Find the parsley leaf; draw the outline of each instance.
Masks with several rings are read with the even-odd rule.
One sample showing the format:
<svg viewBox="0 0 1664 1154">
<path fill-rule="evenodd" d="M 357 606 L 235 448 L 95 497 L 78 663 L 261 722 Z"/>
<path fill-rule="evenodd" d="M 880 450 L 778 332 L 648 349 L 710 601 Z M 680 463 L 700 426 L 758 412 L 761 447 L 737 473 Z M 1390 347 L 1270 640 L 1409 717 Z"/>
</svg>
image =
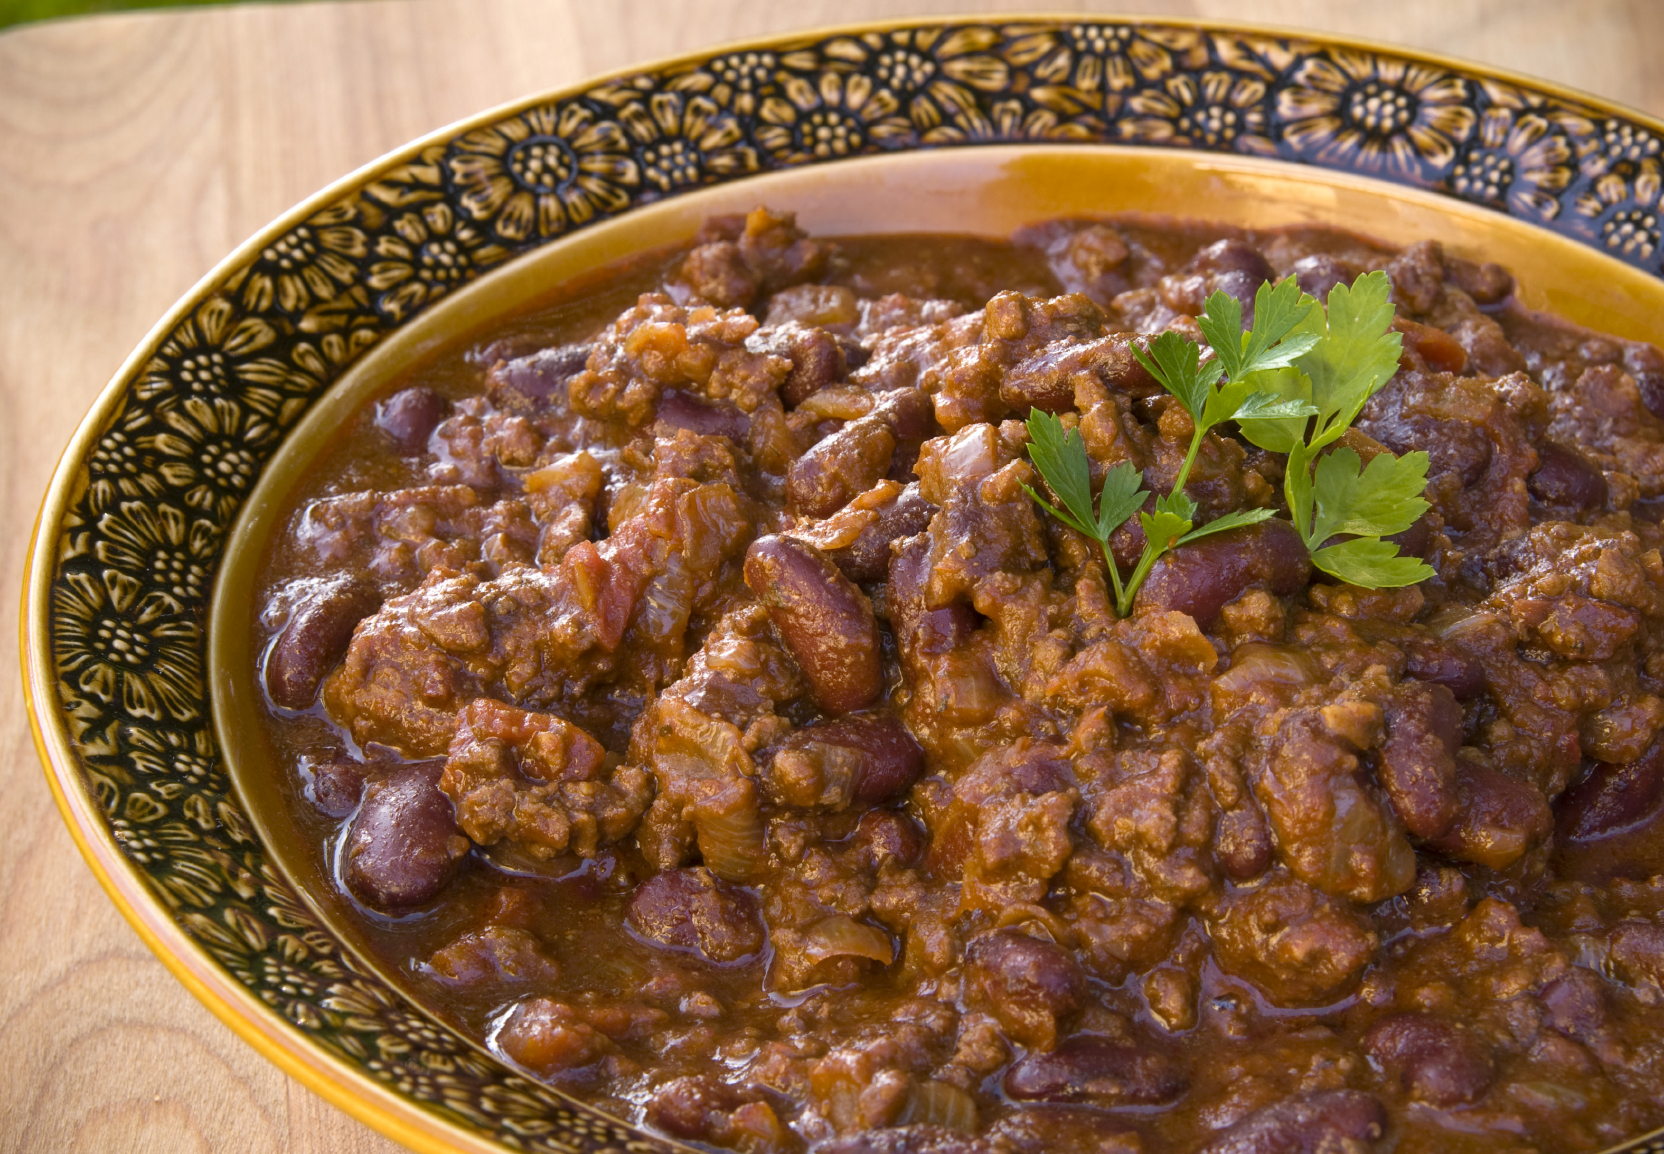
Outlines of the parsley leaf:
<svg viewBox="0 0 1664 1154">
<path fill-rule="evenodd" d="M 1128 345 L 1140 364 L 1170 393 L 1177 398 L 1198 425 L 1202 421 L 1204 410 L 1213 386 L 1220 378 L 1222 366 L 1218 359 L 1200 364 L 1200 346 L 1177 333 L 1169 331 L 1162 333 L 1150 342 L 1147 354 L 1134 343 Z"/>
<path fill-rule="evenodd" d="M 1255 295 L 1255 325 L 1243 332 L 1241 303 L 1221 290 L 1210 295 L 1197 322 L 1211 345 L 1229 380 L 1235 382 L 1253 373 L 1286 366 L 1316 343 L 1317 334 L 1293 332 L 1318 305 L 1315 299 L 1301 291 L 1291 277 L 1276 284 L 1262 283 Z"/>
<path fill-rule="evenodd" d="M 1307 447 L 1315 450 L 1335 441 L 1354 420 L 1367 400 L 1395 373 L 1403 339 L 1390 328 L 1394 312 L 1390 299 L 1391 284 L 1385 272 L 1378 271 L 1359 277 L 1353 286 L 1337 285 L 1330 291 L 1321 338 L 1295 364 L 1310 380 L 1309 398 L 1318 410 L 1316 425 Z"/>
<path fill-rule="evenodd" d="M 1266 508 L 1256 508 L 1228 513 L 1186 533 L 1175 544 L 1183 544 L 1224 531 L 1258 523 L 1275 515 L 1275 510 Z"/>
<path fill-rule="evenodd" d="M 1307 545 L 1316 567 L 1349 583 L 1372 589 L 1414 584 L 1433 576 L 1433 569 L 1420 559 L 1400 556 L 1397 545 L 1380 539 L 1406 529 L 1430 507 L 1420 495 L 1425 485 L 1428 455 L 1418 450 L 1397 458 L 1381 452 L 1364 468 L 1356 451 L 1342 445 L 1318 459 L 1315 469 L 1308 469 L 1309 450 L 1302 444 L 1290 454 L 1285 488 L 1293 519 Z M 1352 539 L 1326 546 L 1322 543 L 1339 534 L 1356 534 Z"/>
<path fill-rule="evenodd" d="M 1381 537 L 1403 532 L 1430 507 L 1420 495 L 1425 487 L 1429 458 L 1425 451 L 1413 451 L 1395 459 L 1390 453 L 1379 453 L 1362 469 L 1359 456 L 1351 448 L 1338 447 L 1319 460 L 1313 476 L 1314 514 L 1311 536 L 1318 541 L 1337 533 Z"/>
<path fill-rule="evenodd" d="M 1303 443 L 1310 416 L 1316 415 L 1317 410 L 1310 400 L 1310 380 L 1298 369 L 1290 366 L 1255 373 L 1244 384 L 1267 397 L 1274 398 L 1299 410 L 1284 416 L 1261 412 L 1238 413 L 1238 428 L 1245 439 L 1260 448 L 1279 453 L 1290 453 L 1295 445 Z"/>
<path fill-rule="evenodd" d="M 1104 473 L 1097 510 L 1094 514 L 1090 485 L 1090 461 L 1078 430 L 1066 430 L 1058 416 L 1033 408 L 1026 423 L 1030 438 L 1027 451 L 1039 474 L 1066 508 L 1060 510 L 1027 485 L 1022 486 L 1033 500 L 1063 523 L 1099 543 L 1120 615 L 1126 616 L 1135 587 L 1124 587 L 1109 543 L 1113 533 L 1141 507 L 1148 495 L 1142 488 L 1142 473 L 1129 462 L 1120 462 Z"/>
<path fill-rule="evenodd" d="M 1025 489 L 1033 499 L 1066 524 L 1087 536 L 1098 537 L 1098 519 L 1093 513 L 1090 486 L 1090 468 L 1084 445 L 1077 430 L 1066 430 L 1057 416 L 1035 409 L 1026 423 L 1030 437 L 1028 451 L 1031 459 L 1044 480 L 1069 512 L 1058 510 L 1025 485 Z"/>
<path fill-rule="evenodd" d="M 1107 538 L 1140 508 L 1148 495 L 1142 488 L 1142 474 L 1132 463 L 1122 461 L 1105 472 L 1099 498 L 1098 528 L 1100 536 Z"/>
<path fill-rule="evenodd" d="M 1435 571 L 1423 560 L 1399 555 L 1397 545 L 1374 537 L 1358 537 L 1313 551 L 1311 560 L 1317 568 L 1350 584 L 1368 588 L 1387 588 L 1416 584 L 1435 575 Z"/>
<path fill-rule="evenodd" d="M 1373 588 L 1412 584 L 1434 575 L 1420 559 L 1402 557 L 1386 537 L 1404 531 L 1426 511 L 1427 453 L 1379 454 L 1365 468 L 1354 449 L 1334 446 L 1368 400 L 1395 371 L 1402 339 L 1391 327 L 1390 281 L 1379 271 L 1332 289 L 1326 306 L 1300 290 L 1293 278 L 1260 285 L 1254 300 L 1254 324 L 1244 331 L 1242 302 L 1222 291 L 1211 294 L 1197 323 L 1213 350 L 1206 361 L 1198 344 L 1171 330 L 1153 338 L 1146 349 L 1131 345 L 1136 360 L 1182 405 L 1193 421 L 1191 443 L 1170 492 L 1155 499 L 1152 511 L 1140 511 L 1148 499 L 1139 470 L 1125 461 L 1105 471 L 1095 511 L 1090 488 L 1090 465 L 1081 436 L 1053 415 L 1033 410 L 1028 418 L 1030 459 L 1064 508 L 1057 508 L 1025 485 L 1031 497 L 1059 520 L 1100 543 L 1119 613 L 1124 616 L 1155 561 L 1174 547 L 1273 517 L 1273 509 L 1238 510 L 1197 527 L 1198 505 L 1184 490 L 1208 430 L 1232 420 L 1246 439 L 1260 448 L 1287 455 L 1284 488 L 1291 518 L 1319 569 L 1352 584 Z M 1136 513 L 1147 540 L 1131 576 L 1123 581 L 1109 544 L 1112 534 Z"/>
<path fill-rule="evenodd" d="M 1191 529 L 1192 522 L 1172 511 L 1158 508 L 1154 513 L 1140 513 L 1140 523 L 1149 546 L 1158 556 L 1175 546 Z"/>
</svg>

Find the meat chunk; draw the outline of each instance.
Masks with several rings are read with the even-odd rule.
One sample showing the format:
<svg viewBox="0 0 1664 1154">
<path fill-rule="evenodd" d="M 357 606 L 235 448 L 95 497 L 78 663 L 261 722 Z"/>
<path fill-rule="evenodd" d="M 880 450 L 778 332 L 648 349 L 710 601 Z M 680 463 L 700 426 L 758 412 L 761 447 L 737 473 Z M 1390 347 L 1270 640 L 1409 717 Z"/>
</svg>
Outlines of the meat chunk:
<svg viewBox="0 0 1664 1154">
<path fill-rule="evenodd" d="M 1006 931 L 976 937 L 966 948 L 965 961 L 971 1001 L 991 1011 L 1017 1041 L 1042 1050 L 1050 1050 L 1056 1042 L 1058 1018 L 1079 1007 L 1085 988 L 1085 977 L 1071 952 L 1054 943 Z"/>
<path fill-rule="evenodd" d="M 1368 1154 L 1379 1149 L 1387 1131 L 1387 1114 L 1381 1103 L 1371 1095 L 1353 1090 L 1329 1090 L 1297 1094 L 1259 1110 L 1235 1124 L 1201 1148 L 1198 1154 Z"/>
<path fill-rule="evenodd" d="M 1379 939 L 1371 927 L 1341 902 L 1297 880 L 1283 877 L 1232 897 L 1212 929 L 1216 954 L 1223 969 L 1251 982 L 1277 1005 L 1294 1006 L 1320 1004 L 1333 1000 L 1353 982 L 1375 955 Z"/>
<path fill-rule="evenodd" d="M 616 1049 L 608 1037 L 588 1022 L 572 1006 L 544 997 L 536 997 L 517 1004 L 507 1017 L 496 1042 L 511 1060 L 545 1078 L 555 1078 L 594 1064 Z"/>
<path fill-rule="evenodd" d="M 481 930 L 465 933 L 433 954 L 426 967 L 446 985 L 465 987 L 489 984 L 532 984 L 547 987 L 559 978 L 560 966 L 535 937 L 523 929 L 492 925 Z"/>
<path fill-rule="evenodd" d="M 759 1090 L 734 1086 L 703 1074 L 675 1078 L 656 1089 L 646 1105 L 646 1118 L 650 1124 L 673 1137 L 716 1144 L 748 1154 L 769 1154 L 787 1144 L 789 1132 Z"/>
<path fill-rule="evenodd" d="M 742 218 L 734 218 L 734 225 L 708 230 L 700 243 L 687 255 L 678 271 L 678 279 L 694 297 L 723 307 L 749 305 L 760 292 L 775 291 L 815 277 L 824 266 L 830 251 L 824 243 L 810 239 L 796 227 L 793 213 L 778 214 L 759 207 Z"/>
<path fill-rule="evenodd" d="M 665 682 L 683 658 L 684 637 L 691 614 L 718 595 L 711 577 L 750 540 L 752 525 L 748 503 L 726 483 L 706 484 L 670 477 L 657 480 L 628 519 L 598 546 L 585 541 L 569 549 L 552 571 L 518 567 L 491 581 L 440 569 L 416 592 L 389 601 L 360 628 L 343 664 L 324 687 L 328 712 L 360 742 L 379 742 L 418 756 L 437 755 L 449 747 L 461 705 L 475 687 L 500 685 L 504 696 L 532 706 L 570 702 L 596 682 L 626 680 L 649 692 Z"/>
<path fill-rule="evenodd" d="M 506 838 L 517 843 L 535 858 L 549 859 L 569 851 L 592 858 L 602 844 L 616 841 L 631 832 L 652 798 L 652 782 L 639 767 L 622 766 L 608 773 L 600 744 L 580 729 L 552 715 L 524 711 L 479 697 L 465 707 L 438 786 L 455 804 L 458 823 L 474 843 L 489 847 Z"/>
<path fill-rule="evenodd" d="M 1407 890 L 1414 878 L 1415 858 L 1395 811 L 1375 796 L 1361 776 L 1354 733 L 1330 729 L 1338 714 L 1330 709 L 1305 708 L 1288 711 L 1255 760 L 1251 770 L 1252 785 L 1276 836 L 1278 856 L 1296 877 L 1328 893 L 1361 901 L 1376 901 Z"/>
<path fill-rule="evenodd" d="M 1386 1073 L 1399 1079 L 1410 1096 L 1443 1108 L 1477 1100 L 1489 1087 L 1495 1075 L 1493 1059 L 1482 1041 L 1458 1025 L 1427 1014 L 1392 1015 L 1375 1022 L 1360 1040 L 1366 1052 Z"/>
<path fill-rule="evenodd" d="M 776 704 L 797 698 L 804 688 L 795 663 L 771 635 L 768 615 L 760 605 L 751 604 L 724 617 L 689 664 L 685 676 L 662 693 L 642 714 L 633 730 L 628 762 L 647 767 L 656 779 L 657 796 L 636 838 L 650 862 L 665 870 L 688 862 L 697 848 L 706 866 L 721 878 L 746 881 L 762 868 L 766 852 L 757 769 L 752 757 L 768 734 L 782 735 L 790 725 L 773 711 Z"/>
</svg>

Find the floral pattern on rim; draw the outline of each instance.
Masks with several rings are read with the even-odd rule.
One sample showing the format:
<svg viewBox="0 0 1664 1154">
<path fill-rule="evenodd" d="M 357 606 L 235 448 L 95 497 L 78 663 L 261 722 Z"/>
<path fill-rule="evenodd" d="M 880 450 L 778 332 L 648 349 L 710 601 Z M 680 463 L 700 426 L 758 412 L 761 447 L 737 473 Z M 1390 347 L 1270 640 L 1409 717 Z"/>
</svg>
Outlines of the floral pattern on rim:
<svg viewBox="0 0 1664 1154">
<path fill-rule="evenodd" d="M 640 185 L 640 173 L 626 134 L 617 122 L 599 118 L 591 109 L 576 101 L 536 108 L 460 137 L 445 163 L 461 193 L 460 204 L 470 219 L 487 222 L 497 237 L 514 244 L 532 237 L 548 238 L 602 214 L 620 211 L 630 203 L 632 191 Z"/>
<path fill-rule="evenodd" d="M 1476 117 L 1470 101 L 1470 81 L 1429 65 L 1336 48 L 1308 58 L 1295 68 L 1289 85 L 1278 93 L 1277 108 L 1284 143 L 1295 155 L 1315 157 L 1320 163 L 1342 167 L 1355 166 L 1374 175 L 1385 172 L 1428 183 L 1454 165 L 1457 146 L 1472 134 Z"/>
<path fill-rule="evenodd" d="M 1561 209 L 1559 196 L 1573 180 L 1574 139 L 1590 137 L 1594 124 L 1574 110 L 1554 107 L 1512 85 L 1481 79 L 1488 106 L 1480 116 L 1476 133 L 1452 169 L 1451 188 L 1461 197 L 1546 221 L 1555 219 Z"/>
<path fill-rule="evenodd" d="M 367 254 L 367 237 L 356 224 L 357 215 L 350 204 L 332 205 L 263 248 L 243 284 L 241 303 L 253 315 L 275 310 L 288 314 L 305 316 L 326 309 L 344 295 L 350 295 L 361 279 L 359 263 Z"/>
<path fill-rule="evenodd" d="M 1599 124 L 1599 147 L 1587 150 L 1580 167 L 1591 184 L 1573 200 L 1577 216 L 1605 249 L 1628 259 L 1649 260 L 1660 252 L 1661 242 L 1659 200 L 1664 181 L 1661 177 L 1660 138 L 1634 124 L 1608 119 Z"/>
<path fill-rule="evenodd" d="M 597 90 L 592 98 L 615 106 L 617 119 L 634 145 L 639 174 L 646 187 L 665 194 L 714 179 L 728 179 L 759 171 L 760 161 L 736 115 L 723 111 L 716 101 L 702 93 L 658 92 L 652 78 L 643 76 L 613 88 Z"/>
<path fill-rule="evenodd" d="M 1257 78 L 1215 69 L 1198 75 L 1186 73 L 1170 77 L 1160 86 L 1141 90 L 1129 99 L 1129 117 L 1121 123 L 1121 134 L 1125 139 L 1160 144 L 1195 145 L 1211 149 L 1233 149 L 1265 155 L 1275 154 L 1275 145 L 1266 135 L 1269 118 L 1266 106 L 1267 85 Z"/>
<path fill-rule="evenodd" d="M 49 622 L 59 715 L 75 748 L 84 786 L 137 875 L 214 961 L 319 1047 L 448 1121 L 514 1149 L 566 1153 L 662 1147 L 512 1071 L 425 1016 L 357 965 L 271 865 L 232 792 L 210 725 L 202 621 L 224 537 L 254 480 L 311 402 L 381 338 L 491 267 L 585 224 L 683 189 L 765 171 L 895 149 L 1021 140 L 1160 144 L 1219 152 L 1250 151 L 1417 185 L 1532 220 L 1659 275 L 1664 145 L 1653 129 L 1550 93 L 1410 57 L 1218 27 L 1074 18 L 1013 23 L 932 22 L 741 49 L 533 102 L 443 141 L 410 148 L 387 168 L 263 243 L 204 290 L 130 378 L 38 544 L 55 562 Z"/>
</svg>

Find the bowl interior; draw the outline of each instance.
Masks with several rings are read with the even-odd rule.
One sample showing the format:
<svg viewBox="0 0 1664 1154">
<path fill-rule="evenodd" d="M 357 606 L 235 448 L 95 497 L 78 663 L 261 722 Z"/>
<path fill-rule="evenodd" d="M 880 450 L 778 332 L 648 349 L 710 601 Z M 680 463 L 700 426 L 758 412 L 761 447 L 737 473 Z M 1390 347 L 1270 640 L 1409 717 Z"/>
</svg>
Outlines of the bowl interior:
<svg viewBox="0 0 1664 1154">
<path fill-rule="evenodd" d="M 776 173 L 650 204 L 555 242 L 503 266 L 405 326 L 366 356 L 313 406 L 266 467 L 230 534 L 212 602 L 208 639 L 213 722 L 233 785 L 268 854 L 320 919 L 370 969 L 418 1004 L 423 1000 L 406 971 L 380 962 L 309 840 L 289 814 L 263 727 L 254 721 L 261 699 L 256 680 L 254 591 L 259 568 L 288 498 L 356 409 L 407 375 L 413 365 L 470 337 L 485 324 L 546 299 L 556 287 L 618 260 L 689 240 L 704 217 L 764 205 L 796 212 L 801 226 L 821 236 L 909 232 L 945 232 L 1003 238 L 1020 226 L 1052 218 L 1136 214 L 1189 218 L 1257 228 L 1327 224 L 1395 245 L 1436 238 L 1458 256 L 1499 262 L 1515 273 L 1522 303 L 1625 338 L 1664 343 L 1664 282 L 1595 250 L 1517 219 L 1443 197 L 1378 181 L 1266 160 L 1159 149 L 1075 146 L 989 147 L 912 152 Z"/>
</svg>

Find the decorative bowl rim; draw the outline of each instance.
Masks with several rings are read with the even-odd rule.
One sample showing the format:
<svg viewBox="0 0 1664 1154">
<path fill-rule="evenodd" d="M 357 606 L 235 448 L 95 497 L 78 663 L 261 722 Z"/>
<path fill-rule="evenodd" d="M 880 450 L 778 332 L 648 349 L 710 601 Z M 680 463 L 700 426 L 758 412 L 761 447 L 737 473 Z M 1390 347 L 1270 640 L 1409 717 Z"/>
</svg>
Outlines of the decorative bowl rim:
<svg viewBox="0 0 1664 1154">
<path fill-rule="evenodd" d="M 53 469 L 26 550 L 20 621 L 20 652 L 30 729 L 49 787 L 76 844 L 106 893 L 152 951 L 198 1000 L 277 1067 L 351 1116 L 414 1150 L 498 1152 L 510 1146 L 457 1116 L 443 1115 L 323 1046 L 237 979 L 198 937 L 193 937 L 147 884 L 144 872 L 121 846 L 85 775 L 86 765 L 70 734 L 53 651 L 52 600 L 71 503 L 77 499 L 89 453 L 104 434 L 144 369 L 175 332 L 266 249 L 318 214 L 434 149 L 545 106 L 574 102 L 609 85 L 644 78 L 673 76 L 737 53 L 781 53 L 863 36 L 955 28 L 1056 29 L 1070 25 L 1173 30 L 1284 41 L 1317 52 L 1337 50 L 1375 59 L 1425 66 L 1461 77 L 1493 81 L 1664 137 L 1664 119 L 1560 83 L 1441 53 L 1401 47 L 1361 37 L 1315 32 L 1280 25 L 1203 18 L 1048 12 L 895 18 L 765 35 L 623 67 L 506 102 L 434 130 L 351 171 L 282 213 L 231 250 L 169 308 L 121 364 L 82 419 Z M 624 1132 L 623 1148 L 648 1152 L 677 1145 L 664 1138 Z M 938 146 L 914 142 L 898 152 Z M 836 159 L 794 162 L 800 164 L 838 163 Z M 536 240 L 508 261 L 542 244 Z M 1020 143 L 1016 137 L 982 143 Z M 1081 143 L 1116 144 L 1109 138 Z"/>
</svg>

